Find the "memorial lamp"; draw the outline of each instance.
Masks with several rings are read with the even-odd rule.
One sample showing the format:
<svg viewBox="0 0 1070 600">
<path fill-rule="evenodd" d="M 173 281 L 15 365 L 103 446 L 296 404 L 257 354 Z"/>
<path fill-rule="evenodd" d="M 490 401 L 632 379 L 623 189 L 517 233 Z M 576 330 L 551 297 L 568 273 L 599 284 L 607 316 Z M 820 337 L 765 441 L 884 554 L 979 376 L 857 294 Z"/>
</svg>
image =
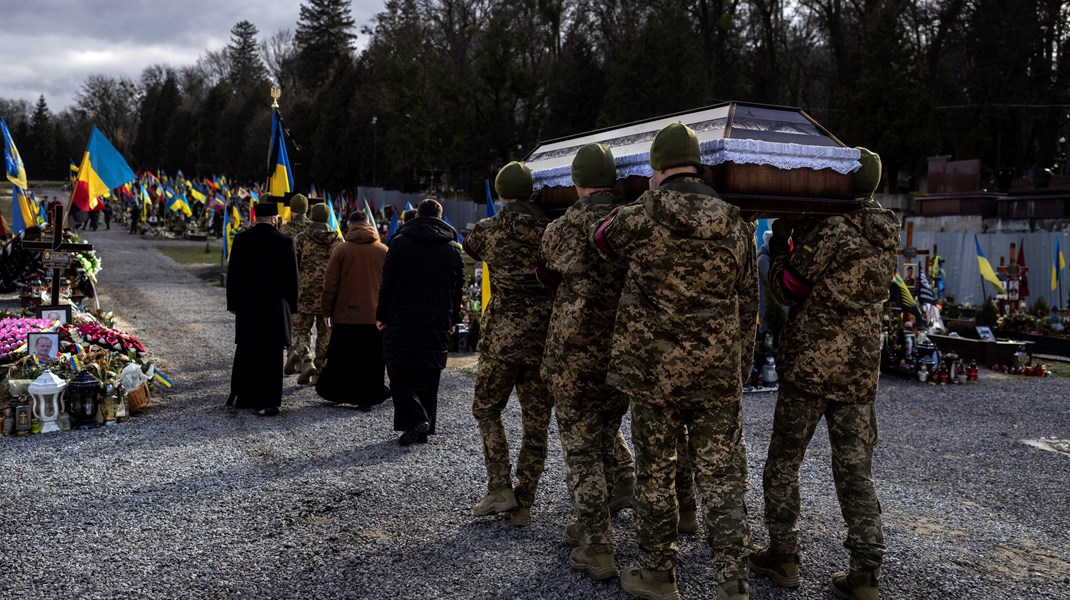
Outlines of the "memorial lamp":
<svg viewBox="0 0 1070 600">
<path fill-rule="evenodd" d="M 57 421 L 64 408 L 64 394 L 68 386 L 67 382 L 57 376 L 49 370 L 45 370 L 37 379 L 28 386 L 28 391 L 33 400 L 33 415 L 42 422 L 41 433 L 61 431 Z"/>
</svg>

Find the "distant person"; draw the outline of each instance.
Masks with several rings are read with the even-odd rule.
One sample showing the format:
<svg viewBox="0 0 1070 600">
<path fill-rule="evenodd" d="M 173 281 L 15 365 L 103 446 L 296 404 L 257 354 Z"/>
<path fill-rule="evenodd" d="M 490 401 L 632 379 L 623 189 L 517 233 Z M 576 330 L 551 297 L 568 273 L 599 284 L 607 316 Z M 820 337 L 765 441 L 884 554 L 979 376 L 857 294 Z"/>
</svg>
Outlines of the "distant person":
<svg viewBox="0 0 1070 600">
<path fill-rule="evenodd" d="M 395 406 L 394 429 L 403 432 L 398 441 L 401 446 L 426 442 L 429 435 L 436 434 L 437 397 L 441 372 L 446 365 L 449 337 L 461 319 L 460 307 L 464 280 L 464 268 L 454 229 L 441 220 L 442 207 L 436 200 L 426 199 L 417 206 L 417 218 L 397 228 L 385 260 L 376 317 L 379 330 L 383 332 L 383 351 Z"/>
<path fill-rule="evenodd" d="M 283 375 L 282 351 L 292 340 L 292 313 L 297 310 L 298 290 L 298 267 L 293 241 L 277 230 L 277 204 L 268 197 L 257 208 L 254 226 L 236 235 L 233 242 L 226 278 L 227 308 L 235 317 L 236 345 L 228 405 L 257 410 L 260 416 L 277 416 L 280 411 Z"/>
<path fill-rule="evenodd" d="M 317 393 L 329 401 L 354 404 L 366 408 L 380 404 L 391 395 L 385 383 L 385 367 L 383 361 L 382 335 L 376 326 L 376 311 L 378 306 L 382 273 L 387 251 L 374 227 L 369 224 L 367 214 L 362 211 L 354 211 L 348 218 L 348 229 L 344 242 L 334 248 L 327 263 L 324 276 L 319 310 L 325 327 L 330 331 L 330 342 L 327 350 L 326 365 L 317 386 Z"/>
<path fill-rule="evenodd" d="M 336 230 L 327 227 L 329 208 L 323 203 L 312 206 L 311 224 L 294 238 L 299 268 L 299 288 L 298 311 L 294 318 L 294 339 L 290 351 L 298 355 L 300 366 L 297 384 L 316 383 L 321 369 L 326 361 L 331 330 L 320 320 L 321 298 L 324 286 L 324 275 L 333 250 L 343 243 Z M 312 332 L 315 327 L 316 339 L 313 352 Z"/>
</svg>

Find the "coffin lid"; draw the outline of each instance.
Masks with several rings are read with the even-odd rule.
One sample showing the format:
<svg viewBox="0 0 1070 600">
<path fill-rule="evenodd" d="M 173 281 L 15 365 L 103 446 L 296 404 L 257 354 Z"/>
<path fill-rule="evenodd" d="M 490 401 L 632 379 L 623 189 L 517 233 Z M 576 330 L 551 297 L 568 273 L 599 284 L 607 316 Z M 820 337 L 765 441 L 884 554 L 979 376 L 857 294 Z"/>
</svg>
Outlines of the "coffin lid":
<svg viewBox="0 0 1070 600">
<path fill-rule="evenodd" d="M 679 121 L 695 131 L 699 140 L 702 163 L 710 166 L 724 163 L 769 165 L 782 169 L 831 169 L 841 174 L 847 174 L 860 168 L 858 150 L 846 146 L 803 111 L 796 108 L 736 102 L 727 103 L 542 142 L 526 157 L 525 162 L 532 171 L 534 188 L 572 186 L 571 163 L 578 149 L 588 143 L 601 143 L 609 147 L 614 154 L 618 180 L 633 176 L 649 177 L 653 174 L 649 164 L 649 150 L 655 136 L 666 125 Z"/>
</svg>

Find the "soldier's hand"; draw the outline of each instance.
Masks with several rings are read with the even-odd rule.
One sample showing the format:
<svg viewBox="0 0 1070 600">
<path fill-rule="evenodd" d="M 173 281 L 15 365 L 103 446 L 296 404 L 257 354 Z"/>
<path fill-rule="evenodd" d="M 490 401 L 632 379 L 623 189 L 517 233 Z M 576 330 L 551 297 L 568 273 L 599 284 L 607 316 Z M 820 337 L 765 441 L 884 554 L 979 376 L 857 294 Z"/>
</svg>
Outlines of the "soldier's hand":
<svg viewBox="0 0 1070 600">
<path fill-rule="evenodd" d="M 376 326 L 378 330 L 378 331 L 382 332 L 387 328 L 387 324 L 384 323 L 380 321 L 376 321 Z"/>
<path fill-rule="evenodd" d="M 322 319 L 324 327 L 328 330 L 330 330 L 332 326 L 331 320 L 330 317 L 323 317 Z"/>
</svg>

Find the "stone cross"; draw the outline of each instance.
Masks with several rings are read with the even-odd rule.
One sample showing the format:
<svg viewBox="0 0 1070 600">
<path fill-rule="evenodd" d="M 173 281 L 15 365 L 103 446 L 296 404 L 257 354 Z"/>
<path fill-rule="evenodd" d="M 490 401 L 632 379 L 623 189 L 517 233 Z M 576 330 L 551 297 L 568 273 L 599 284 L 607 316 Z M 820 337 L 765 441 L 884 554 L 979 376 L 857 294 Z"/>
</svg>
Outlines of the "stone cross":
<svg viewBox="0 0 1070 600">
<path fill-rule="evenodd" d="M 23 248 L 27 250 L 41 253 L 44 266 L 52 269 L 51 300 L 51 306 L 59 305 L 59 300 L 62 276 L 69 267 L 71 262 L 73 252 L 90 251 L 94 248 L 90 243 L 66 243 L 63 239 L 63 234 L 65 221 L 64 208 L 57 203 L 53 209 L 52 222 L 53 237 L 51 241 L 23 241 Z"/>
</svg>

